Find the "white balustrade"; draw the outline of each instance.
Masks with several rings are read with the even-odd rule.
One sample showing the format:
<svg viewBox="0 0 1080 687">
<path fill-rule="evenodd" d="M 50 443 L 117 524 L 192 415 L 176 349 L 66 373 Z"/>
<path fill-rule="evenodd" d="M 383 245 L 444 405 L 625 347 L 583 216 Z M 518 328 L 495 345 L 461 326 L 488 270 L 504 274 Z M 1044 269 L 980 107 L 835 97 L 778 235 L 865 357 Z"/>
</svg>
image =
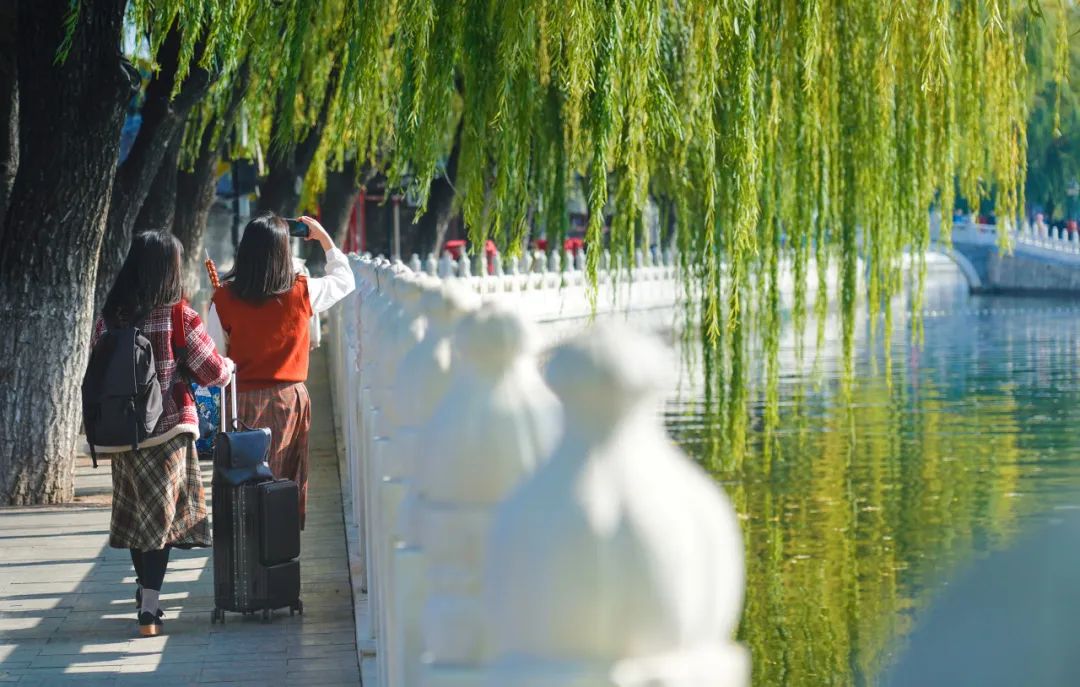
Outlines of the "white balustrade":
<svg viewBox="0 0 1080 687">
<path fill-rule="evenodd" d="M 451 254 L 447 251 L 444 251 L 438 265 L 437 276 L 444 279 L 454 275 L 454 265 Z"/>
<path fill-rule="evenodd" d="M 399 510 L 392 535 L 395 539 L 392 566 L 395 591 L 392 603 L 398 618 L 398 629 L 387 641 L 391 675 L 401 676 L 399 684 L 419 685 L 422 649 L 420 629 L 421 613 L 427 590 L 423 554 L 418 544 L 418 492 L 415 481 L 416 466 L 422 464 L 432 449 L 420 441 L 420 433 L 445 395 L 451 381 L 450 368 L 452 357 L 450 336 L 463 315 L 477 307 L 477 299 L 464 288 L 451 283 L 427 286 L 419 306 L 428 316 L 428 326 L 424 338 L 405 356 L 399 369 L 396 391 L 402 399 L 408 399 L 410 406 L 407 418 L 399 428 L 399 442 L 406 493 Z"/>
<path fill-rule="evenodd" d="M 399 434 L 401 427 L 410 425 L 411 401 L 399 393 L 398 384 L 407 354 L 424 338 L 427 326 L 427 316 L 419 306 L 425 279 L 416 274 L 399 273 L 393 275 L 390 286 L 397 305 L 388 311 L 385 329 L 389 342 L 389 350 L 384 367 L 386 383 L 384 389 L 385 425 L 373 454 L 375 469 L 375 503 L 374 528 L 377 533 L 371 544 L 375 549 L 377 584 L 382 586 L 381 593 L 385 603 L 380 604 L 379 626 L 385 629 L 384 635 L 390 639 L 398 634 L 393 606 L 395 578 L 392 572 L 392 555 L 397 514 L 405 494 L 410 445 L 407 440 L 403 443 Z M 391 684 L 398 684 L 394 669 L 395 647 L 391 645 L 379 655 L 381 673 L 387 675 Z"/>
<path fill-rule="evenodd" d="M 420 495 L 420 542 L 427 568 L 428 595 L 422 622 L 425 652 L 429 664 L 421 685 L 477 684 L 487 654 L 481 583 L 485 556 L 484 545 L 494 506 L 550 453 L 561 431 L 558 404 L 539 376 L 531 326 L 513 312 L 488 306 L 465 317 L 455 332 L 454 341 L 459 357 L 452 383 L 422 436 L 427 447 L 438 447 L 417 470 L 416 479 Z"/>
<path fill-rule="evenodd" d="M 721 494 L 666 441 L 655 407 L 656 363 L 632 364 L 633 356 L 656 352 L 629 335 L 599 332 L 555 351 L 548 376 L 567 406 L 568 433 L 563 434 L 561 406 L 540 375 L 538 348 L 588 328 L 592 314 L 621 314 L 641 308 L 672 312 L 683 292 L 673 269 L 638 253 L 635 269 L 612 274 L 610 256 L 602 256 L 596 287 L 587 283 L 585 253 L 557 251 L 513 257 L 493 256 L 489 276 L 486 256 L 435 259 L 412 256 L 408 265 L 370 257 L 351 259 L 358 290 L 332 317 L 333 388 L 352 503 L 350 552 L 355 594 L 367 597 L 358 607 L 358 648 L 375 652 L 374 684 L 413 687 L 481 685 L 636 685 L 745 684 L 745 655 L 731 640 L 741 593 L 738 534 Z M 512 533 L 532 531 L 543 532 L 534 543 L 509 541 Z M 514 578 L 492 581 L 511 569 L 529 594 L 514 594 Z M 529 511 L 537 493 L 552 500 L 530 516 Z M 567 569 L 553 562 L 581 556 L 593 552 Z M 612 521 L 580 519 L 582 513 L 611 516 Z M 589 623 L 617 619 L 593 633 Z M 607 476 L 599 482 L 582 477 L 587 473 Z M 589 394 L 598 407 L 583 410 Z M 595 311 L 587 296 L 596 288 Z M 502 611 L 489 614 L 496 598 Z"/>
<path fill-rule="evenodd" d="M 657 409 L 658 394 L 669 381 L 665 352 L 657 342 L 620 328 L 603 325 L 554 351 L 546 377 L 566 409 L 565 436 L 551 458 L 497 508 L 487 550 L 485 605 L 494 656 L 486 684 L 490 687 L 543 685 L 549 687 L 747 685 L 750 665 L 746 651 L 732 641 L 739 619 L 743 586 L 742 543 L 735 512 L 714 482 L 667 440 Z"/>
</svg>

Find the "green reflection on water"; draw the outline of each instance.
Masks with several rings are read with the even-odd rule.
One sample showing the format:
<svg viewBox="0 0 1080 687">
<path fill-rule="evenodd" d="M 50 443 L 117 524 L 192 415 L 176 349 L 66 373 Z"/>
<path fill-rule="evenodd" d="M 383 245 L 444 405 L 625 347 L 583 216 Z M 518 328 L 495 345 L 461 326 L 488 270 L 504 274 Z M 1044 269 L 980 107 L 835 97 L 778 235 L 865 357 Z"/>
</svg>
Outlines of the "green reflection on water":
<svg viewBox="0 0 1080 687">
<path fill-rule="evenodd" d="M 850 406 L 840 401 L 838 367 L 827 362 L 815 386 L 791 369 L 781 392 L 781 419 L 773 450 L 766 457 L 759 427 L 751 454 L 738 465 L 724 465 L 718 419 L 698 400 L 671 405 L 668 426 L 687 452 L 711 468 L 739 511 L 745 539 L 747 588 L 740 638 L 753 653 L 754 685 L 870 685 L 903 647 L 903 639 L 949 576 L 984 553 L 1007 545 L 1019 530 L 1044 518 L 1057 506 L 1070 500 L 1080 482 L 1080 465 L 1076 453 L 1080 423 L 1080 310 L 1068 302 L 968 298 L 955 281 L 945 278 L 927 300 L 935 314 L 926 320 L 926 345 L 912 348 L 903 327 L 895 335 L 892 385 L 888 385 L 867 353 L 861 354 Z"/>
</svg>

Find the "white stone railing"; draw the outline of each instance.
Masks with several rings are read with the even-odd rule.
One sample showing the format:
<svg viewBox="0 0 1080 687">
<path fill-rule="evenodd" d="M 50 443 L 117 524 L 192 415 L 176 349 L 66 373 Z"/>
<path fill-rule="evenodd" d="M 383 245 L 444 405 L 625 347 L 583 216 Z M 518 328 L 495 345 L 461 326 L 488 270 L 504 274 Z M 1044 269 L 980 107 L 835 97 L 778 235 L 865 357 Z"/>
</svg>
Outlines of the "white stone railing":
<svg viewBox="0 0 1080 687">
<path fill-rule="evenodd" d="M 743 591 L 742 543 L 734 511 L 716 484 L 667 440 L 657 406 L 674 369 L 659 343 L 616 322 L 589 323 L 590 307 L 580 269 L 524 271 L 476 278 L 469 265 L 431 262 L 444 279 L 379 259 L 351 258 L 358 289 L 334 314 L 329 339 L 335 404 L 351 507 L 350 552 L 365 680 L 394 687 L 457 685 L 561 687 L 747 685 L 749 656 L 734 640 Z M 614 313 L 671 306 L 680 288 L 671 265 L 648 266 L 644 261 L 622 280 L 602 269 L 595 309 Z M 580 320 L 569 339 L 541 353 L 539 328 L 560 318 Z M 564 328 L 548 340 L 567 338 Z"/>
<path fill-rule="evenodd" d="M 1056 228 L 1052 228 L 1045 225 L 1036 225 L 1024 224 L 1019 231 L 1010 234 L 1015 243 L 1033 246 L 1072 255 L 1080 255 L 1080 233 L 1074 232 L 1070 233 Z"/>
<path fill-rule="evenodd" d="M 1042 224 L 1038 225 L 1024 222 L 1016 229 L 1008 231 L 1009 240 L 1013 246 L 1024 246 L 1051 251 L 1067 256 L 1080 255 L 1080 232 L 1068 232 Z M 959 222 L 953 225 L 952 238 L 954 243 L 994 246 L 998 244 L 998 227 L 994 225 L 979 224 L 968 222 Z"/>
</svg>

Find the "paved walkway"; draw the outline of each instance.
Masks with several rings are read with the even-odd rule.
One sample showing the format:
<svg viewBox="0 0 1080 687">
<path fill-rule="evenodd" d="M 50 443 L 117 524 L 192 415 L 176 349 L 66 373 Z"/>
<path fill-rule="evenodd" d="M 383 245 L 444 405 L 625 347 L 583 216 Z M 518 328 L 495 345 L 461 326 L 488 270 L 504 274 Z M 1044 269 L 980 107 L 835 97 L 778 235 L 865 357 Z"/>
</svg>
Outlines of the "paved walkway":
<svg viewBox="0 0 1080 687">
<path fill-rule="evenodd" d="M 134 576 L 127 551 L 107 547 L 109 519 L 109 461 L 94 471 L 87 458 L 77 465 L 77 503 L 67 507 L 0 509 L 0 684 L 35 685 L 186 685 L 190 684 L 329 685 L 359 684 L 352 597 L 346 551 L 339 475 L 324 351 L 312 357 L 310 388 L 313 405 L 310 490 L 307 522 L 302 541 L 303 616 L 290 617 L 287 611 L 278 611 L 271 625 L 229 613 L 226 625 L 211 625 L 212 569 L 209 550 L 174 551 L 161 596 L 168 634 L 158 638 L 138 638 L 134 610 Z M 202 464 L 209 498 L 210 465 Z"/>
</svg>

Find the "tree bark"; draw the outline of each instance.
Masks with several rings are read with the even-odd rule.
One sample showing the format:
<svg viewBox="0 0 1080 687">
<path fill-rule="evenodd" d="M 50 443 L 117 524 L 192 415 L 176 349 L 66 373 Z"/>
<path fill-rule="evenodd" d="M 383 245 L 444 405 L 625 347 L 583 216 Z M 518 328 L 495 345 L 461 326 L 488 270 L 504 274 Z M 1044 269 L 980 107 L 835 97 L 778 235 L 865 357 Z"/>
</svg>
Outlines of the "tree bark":
<svg viewBox="0 0 1080 687">
<path fill-rule="evenodd" d="M 211 149 L 202 151 L 191 171 L 178 171 L 177 176 L 177 189 L 173 232 L 180 240 L 184 247 L 184 260 L 185 290 L 189 299 L 196 299 L 200 290 L 200 275 L 204 262 L 204 235 L 215 194 L 215 170 L 220 154 L 220 147 L 216 146 Z"/>
<path fill-rule="evenodd" d="M 71 5 L 67 0 L 22 0 L 17 7 L 20 158 L 0 242 L 0 385 L 0 504 L 60 503 L 73 497 L 73 455 L 79 423 L 79 387 L 87 357 L 97 259 L 111 194 L 125 104 L 133 92 L 132 71 L 118 51 L 126 0 L 81 0 L 78 22 L 67 58 L 57 65 L 57 49 L 64 35 L 64 19 Z"/>
<path fill-rule="evenodd" d="M 16 5 L 12 2 L 0 2 L 0 234 L 3 233 L 3 221 L 18 164 L 18 96 L 15 21 L 16 23 Z"/>
<path fill-rule="evenodd" d="M 453 215 L 456 175 L 461 146 L 462 122 L 459 123 L 455 132 L 453 145 L 447 162 L 446 173 L 432 181 L 427 209 L 424 215 L 417 220 L 417 245 L 430 245 L 429 251 L 438 256 L 445 240 L 448 228 Z"/>
<path fill-rule="evenodd" d="M 149 85 L 142 113 L 143 120 L 129 156 L 117 171 L 104 239 L 99 260 L 95 304 L 100 309 L 126 255 L 136 218 L 148 194 L 172 138 L 178 135 L 190 110 L 208 91 L 211 81 L 211 74 L 194 64 L 176 98 L 171 99 L 181 47 L 180 31 L 174 24 L 159 53 L 160 70 Z M 202 44 L 195 49 L 194 62 L 201 58 Z"/>
<path fill-rule="evenodd" d="M 182 129 L 176 133 L 169 143 L 163 158 L 134 224 L 134 232 L 149 230 L 172 231 L 177 201 L 177 181 L 178 167 L 183 135 Z"/>
<path fill-rule="evenodd" d="M 359 182 L 357 166 L 355 160 L 347 160 L 340 171 L 328 170 L 325 190 L 320 202 L 321 222 L 334 239 L 336 245 L 342 246 L 346 238 L 350 219 L 359 189 Z"/>
<path fill-rule="evenodd" d="M 271 145 L 267 161 L 270 171 L 259 187 L 260 193 L 256 208 L 258 213 L 272 211 L 283 217 L 291 217 L 296 212 L 300 197 L 301 185 L 319 147 L 329 112 L 332 96 L 336 89 L 339 76 L 339 69 L 336 63 L 327 81 L 327 89 L 316 122 L 300 142 L 294 145 Z M 274 121 L 275 131 L 280 122 L 280 111 L 287 104 L 279 103 Z"/>
<path fill-rule="evenodd" d="M 216 168 L 226 141 L 226 135 L 215 135 L 215 126 L 207 126 L 203 131 L 198 155 L 190 170 L 178 170 L 175 175 L 176 186 L 174 200 L 173 233 L 179 238 L 185 249 L 185 285 L 188 298 L 196 302 L 199 295 L 204 257 L 204 235 L 215 194 Z M 221 118 L 221 131 L 227 131 L 237 114 L 249 83 L 249 70 L 245 63 L 237 73 L 226 109 Z"/>
</svg>

